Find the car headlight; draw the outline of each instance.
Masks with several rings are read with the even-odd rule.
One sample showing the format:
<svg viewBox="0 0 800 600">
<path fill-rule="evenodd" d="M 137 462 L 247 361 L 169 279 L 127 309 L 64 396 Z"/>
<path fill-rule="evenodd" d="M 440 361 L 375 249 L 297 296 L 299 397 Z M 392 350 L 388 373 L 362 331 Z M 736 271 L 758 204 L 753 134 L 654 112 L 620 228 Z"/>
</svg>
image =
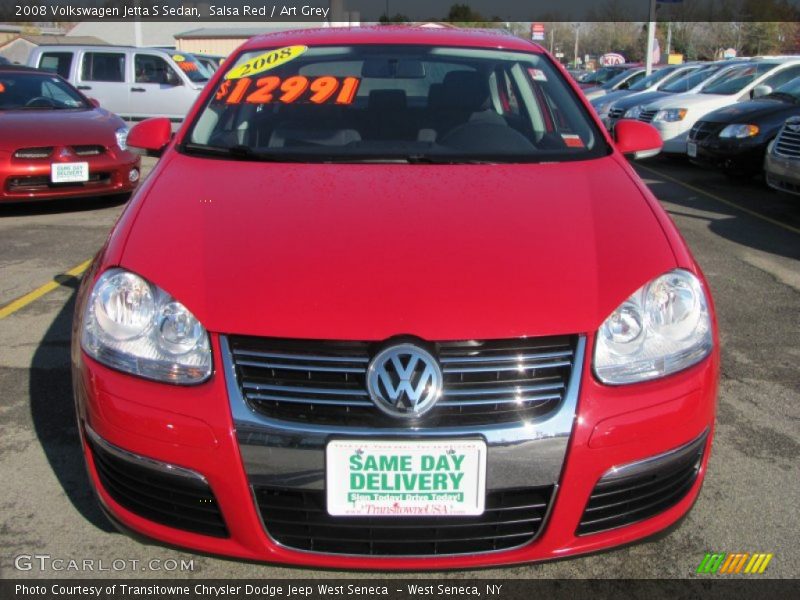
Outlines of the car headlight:
<svg viewBox="0 0 800 600">
<path fill-rule="evenodd" d="M 710 354 L 713 346 L 712 327 L 705 294 L 698 278 L 688 271 L 677 269 L 656 278 L 638 290 L 620 305 L 604 322 L 598 330 L 594 354 L 594 371 L 599 380 L 608 384 L 629 384 L 658 378 L 677 372 L 695 364 Z"/>
<path fill-rule="evenodd" d="M 116 140 L 118 147 L 122 150 L 127 150 L 127 139 L 129 131 L 128 127 L 123 127 L 116 130 L 115 133 Z"/>
<path fill-rule="evenodd" d="M 667 109 L 659 110 L 655 115 L 653 119 L 654 122 L 675 122 L 683 120 L 687 114 L 688 110 L 684 108 L 675 108 L 673 109 Z"/>
<path fill-rule="evenodd" d="M 639 105 L 640 106 L 635 106 L 627 110 L 624 114 L 624 118 L 629 119 L 638 119 L 642 111 L 643 106 Z"/>
<path fill-rule="evenodd" d="M 733 124 L 725 127 L 719 134 L 719 138 L 732 138 L 743 139 L 756 136 L 760 130 L 757 125 L 749 124 Z"/>
<path fill-rule="evenodd" d="M 96 282 L 84 310 L 81 343 L 82 347 L 91 357 L 112 368 L 153 380 L 179 384 L 195 384 L 206 380 L 212 373 L 212 359 L 208 334 L 205 329 L 186 307 L 165 292 L 134 273 L 117 268 L 106 271 Z"/>
</svg>

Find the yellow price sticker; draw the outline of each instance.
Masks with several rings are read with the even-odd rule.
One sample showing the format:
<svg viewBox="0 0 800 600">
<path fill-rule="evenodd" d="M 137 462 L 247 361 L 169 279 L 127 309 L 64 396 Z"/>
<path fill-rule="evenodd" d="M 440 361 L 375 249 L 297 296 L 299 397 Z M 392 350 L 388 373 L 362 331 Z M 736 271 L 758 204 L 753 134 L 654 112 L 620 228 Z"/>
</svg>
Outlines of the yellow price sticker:
<svg viewBox="0 0 800 600">
<path fill-rule="evenodd" d="M 273 69 L 286 63 L 298 57 L 307 51 L 309 47 L 297 45 L 281 48 L 264 53 L 232 69 L 225 75 L 225 79 L 238 79 L 243 77 L 247 77 Z"/>
<path fill-rule="evenodd" d="M 182 62 L 186 60 L 184 56 L 179 54 L 176 54 L 172 56 L 172 57 L 175 62 Z"/>
</svg>

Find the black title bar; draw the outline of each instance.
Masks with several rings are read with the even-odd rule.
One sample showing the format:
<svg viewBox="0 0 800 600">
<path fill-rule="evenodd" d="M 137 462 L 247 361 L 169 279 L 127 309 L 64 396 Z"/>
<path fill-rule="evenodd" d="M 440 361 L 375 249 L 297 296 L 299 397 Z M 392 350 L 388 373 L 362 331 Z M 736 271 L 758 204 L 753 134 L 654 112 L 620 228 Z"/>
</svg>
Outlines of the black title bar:
<svg viewBox="0 0 800 600">
<path fill-rule="evenodd" d="M 196 21 L 210 22 L 243 21 L 258 23 L 303 22 L 317 23 L 326 22 L 368 23 L 383 20 L 401 21 L 468 22 L 534 22 L 649 21 L 652 0 L 298 0 L 3 0 L 0 9 L 0 20 L 10 22 L 111 21 Z M 800 0 L 655 0 L 656 20 L 675 22 L 729 22 L 733 21 L 796 22 L 800 19 Z"/>
</svg>

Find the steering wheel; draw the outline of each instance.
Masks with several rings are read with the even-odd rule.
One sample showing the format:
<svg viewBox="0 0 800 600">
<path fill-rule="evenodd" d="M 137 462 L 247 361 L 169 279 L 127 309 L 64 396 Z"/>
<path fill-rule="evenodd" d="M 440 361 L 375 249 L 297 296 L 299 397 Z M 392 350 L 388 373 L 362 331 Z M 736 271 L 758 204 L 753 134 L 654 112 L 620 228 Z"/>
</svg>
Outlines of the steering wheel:
<svg viewBox="0 0 800 600">
<path fill-rule="evenodd" d="M 54 101 L 50 98 L 42 96 L 38 96 L 32 98 L 25 103 L 24 107 L 30 107 L 34 108 L 39 107 L 55 107 L 56 105 Z"/>
</svg>

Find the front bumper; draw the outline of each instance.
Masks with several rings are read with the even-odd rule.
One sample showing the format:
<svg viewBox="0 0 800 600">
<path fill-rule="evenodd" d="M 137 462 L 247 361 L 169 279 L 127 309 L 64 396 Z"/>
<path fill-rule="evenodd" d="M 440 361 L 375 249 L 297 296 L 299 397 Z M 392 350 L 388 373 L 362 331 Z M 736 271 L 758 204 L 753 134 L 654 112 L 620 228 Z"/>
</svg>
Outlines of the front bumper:
<svg viewBox="0 0 800 600">
<path fill-rule="evenodd" d="M 763 165 L 765 152 L 767 144 L 763 141 L 724 140 L 716 138 L 697 142 L 697 156 L 690 158 L 691 162 L 699 165 L 751 173 L 756 173 L 761 171 Z"/>
<path fill-rule="evenodd" d="M 776 155 L 773 151 L 766 154 L 764 165 L 767 184 L 776 190 L 791 194 L 800 196 L 800 159 L 780 156 Z"/>
<path fill-rule="evenodd" d="M 663 141 L 663 146 L 662 153 L 667 154 L 687 154 L 687 145 L 689 132 L 693 124 L 685 121 L 671 122 L 658 121 L 649 123 L 657 129 Z"/>
<path fill-rule="evenodd" d="M 105 509 L 128 529 L 173 545 L 252 560 L 311 566 L 353 569 L 426 569 L 467 568 L 554 559 L 604 549 L 646 537 L 673 524 L 690 509 L 702 485 L 712 437 L 718 373 L 718 352 L 686 371 L 655 382 L 619 387 L 602 386 L 592 377 L 590 360 L 591 336 L 581 342 L 571 399 L 567 398 L 555 422 L 536 424 L 508 439 L 514 428 L 481 433 L 488 443 L 487 492 L 514 486 L 552 484 L 553 494 L 544 523 L 533 541 L 506 550 L 456 555 L 416 556 L 355 556 L 293 549 L 272 540 L 267 533 L 269 515 L 258 511 L 254 497 L 257 486 L 265 482 L 306 491 L 320 490 L 325 434 L 295 427 L 276 428 L 242 412 L 226 358 L 224 338 L 213 336 L 214 356 L 224 358 L 210 381 L 195 387 L 179 387 L 145 381 L 109 370 L 74 348 L 74 385 L 79 421 L 85 442 L 88 428 L 103 442 L 128 453 L 193 472 L 206 481 L 224 522 L 225 536 L 195 533 L 156 522 L 118 503 L 103 484 L 90 443 L 83 443 L 90 478 Z M 665 454 L 704 436 L 702 457 L 697 473 L 677 502 L 645 519 L 595 533 L 578 533 L 596 483 L 614 468 Z"/>
<path fill-rule="evenodd" d="M 124 194 L 132 192 L 138 184 L 140 171 L 140 157 L 127 151 L 108 149 L 101 155 L 84 157 L 71 155 L 64 158 L 44 158 L 20 159 L 7 156 L 0 159 L 0 201 L 16 202 L 22 201 Z M 51 166 L 55 162 L 87 162 L 89 166 L 89 174 L 90 180 L 86 182 L 54 184 L 50 182 Z M 136 178 L 131 182 L 131 171 L 136 170 Z M 56 147 L 53 156 L 57 156 L 60 147 Z"/>
</svg>

